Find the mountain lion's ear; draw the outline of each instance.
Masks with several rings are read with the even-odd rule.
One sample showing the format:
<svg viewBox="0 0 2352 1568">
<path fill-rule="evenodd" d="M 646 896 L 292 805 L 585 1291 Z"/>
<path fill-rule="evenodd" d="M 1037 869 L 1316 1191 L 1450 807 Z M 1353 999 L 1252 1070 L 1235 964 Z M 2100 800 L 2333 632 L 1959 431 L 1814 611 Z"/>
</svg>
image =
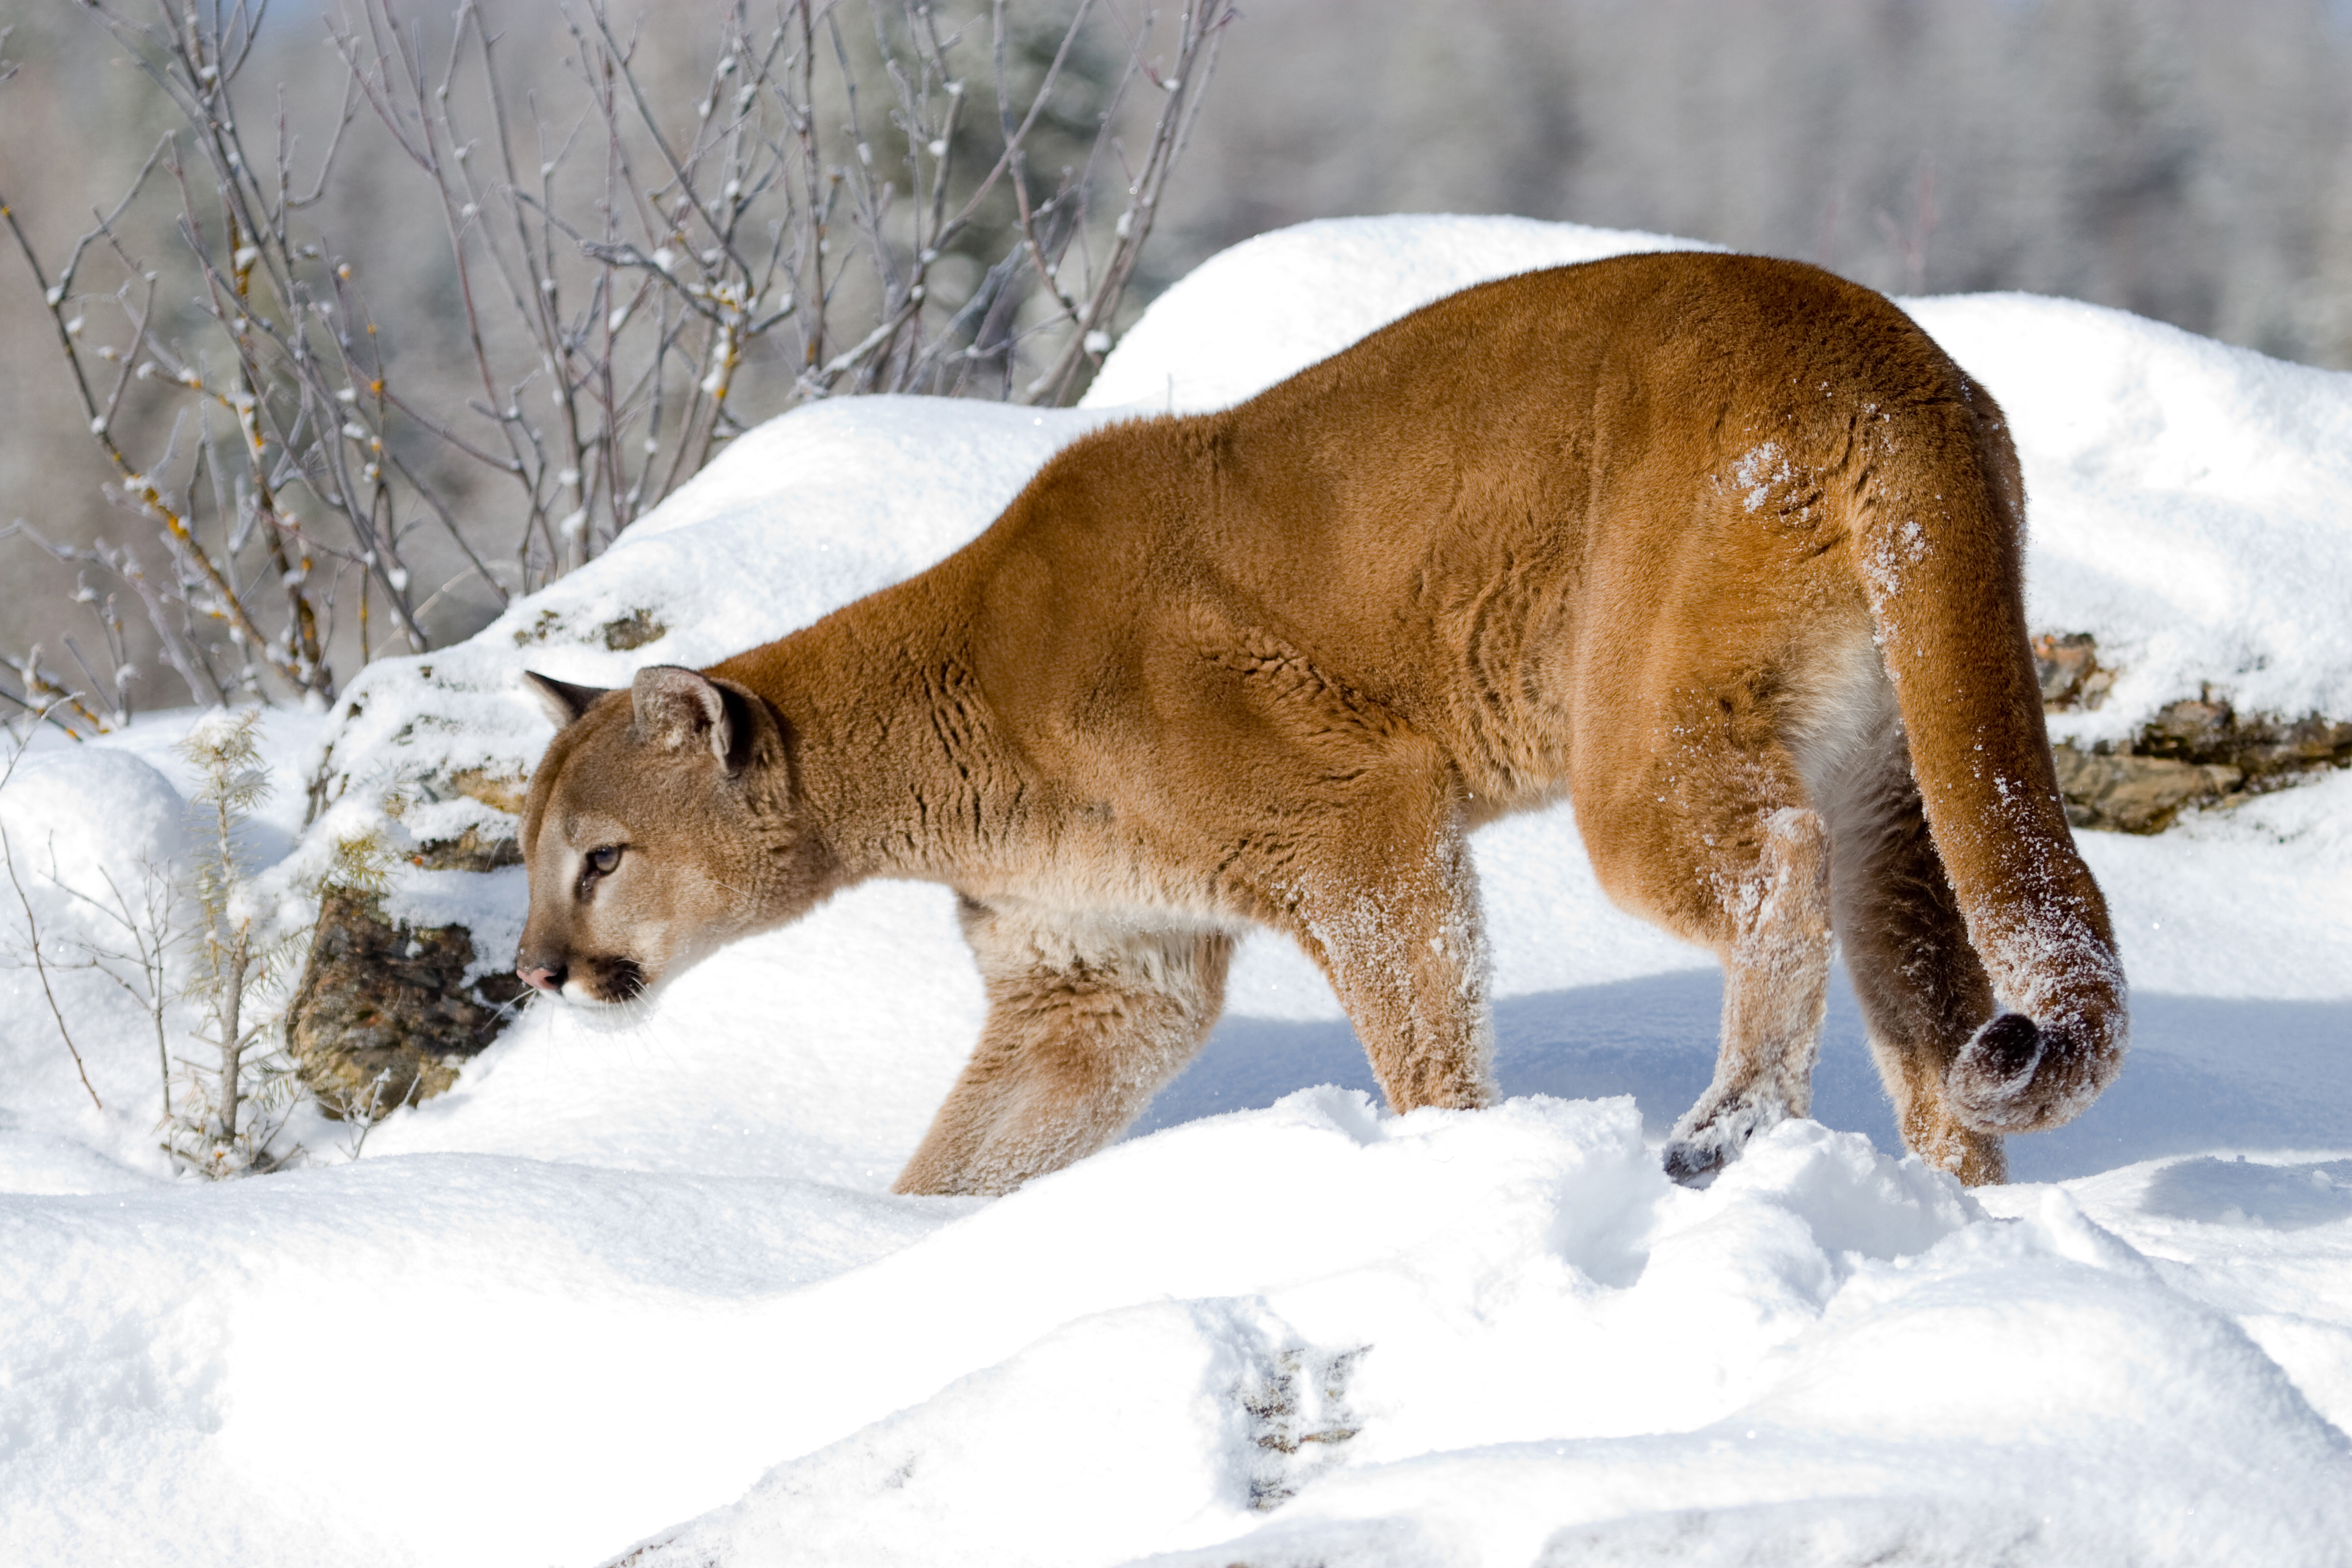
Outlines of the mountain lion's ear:
<svg viewBox="0 0 2352 1568">
<path fill-rule="evenodd" d="M 633 684 L 635 731 L 639 740 L 675 751 L 693 744 L 706 747 L 721 762 L 730 765 L 735 730 L 725 690 L 697 671 L 677 666 L 653 666 L 638 670 Z"/>
<path fill-rule="evenodd" d="M 577 721 L 593 702 L 610 689 L 573 684 L 526 670 L 523 678 L 526 685 L 537 698 L 550 719 L 560 730 Z"/>
</svg>

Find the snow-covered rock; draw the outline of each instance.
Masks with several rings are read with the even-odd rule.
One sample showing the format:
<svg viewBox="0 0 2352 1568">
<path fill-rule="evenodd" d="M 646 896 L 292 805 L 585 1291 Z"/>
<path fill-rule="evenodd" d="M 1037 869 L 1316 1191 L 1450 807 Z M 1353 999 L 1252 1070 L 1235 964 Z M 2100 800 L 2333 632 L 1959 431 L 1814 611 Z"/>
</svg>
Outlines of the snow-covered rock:
<svg viewBox="0 0 2352 1568">
<path fill-rule="evenodd" d="M 373 664 L 352 682 L 331 735 L 331 808 L 280 873 L 286 884 L 320 868 L 335 836 L 368 829 L 429 845 L 513 831 L 501 810 L 552 731 L 520 683 L 526 668 L 575 681 L 614 686 L 645 663 L 707 664 L 775 637 L 940 558 L 983 529 L 1046 457 L 1102 422 L 1132 414 L 1218 406 L 1259 390 L 1432 300 L 1487 277 L 1689 242 L 1509 217 L 1387 217 L 1321 221 L 1259 237 L 1213 258 L 1160 297 L 1110 357 L 1080 410 L 1027 410 L 970 402 L 878 397 L 810 405 L 748 434 L 595 563 L 522 602 L 463 646 Z M 2032 490 L 2028 603 L 2034 626 L 2092 634 L 2116 679 L 2097 709 L 2053 716 L 2053 733 L 2085 747 L 2132 736 L 2173 700 L 2211 687 L 2249 712 L 2352 714 L 2352 617 L 2343 614 L 2343 584 L 2352 581 L 2352 376 L 2286 364 L 2109 310 L 2020 294 L 1903 302 L 2008 408 Z M 1598 899 L 1565 807 L 1489 829 L 1478 855 L 1496 927 L 1499 995 L 1622 980 L 1705 963 L 1687 947 L 1621 920 Z M 2124 944 L 2135 984 L 2252 994 L 2332 995 L 2352 992 L 2352 897 L 2321 927 L 2283 912 L 2245 958 L 2167 952 L 2164 967 L 2137 963 L 2138 943 Z M 1233 992 L 1236 1010 L 1292 1017 L 1334 1016 L 1327 987 L 1287 950 L 1259 942 L 1245 951 Z M 520 924 L 520 879 L 432 886 L 435 917 L 478 924 L 478 961 L 494 965 Z M 2284 833 L 2262 805 L 2186 831 L 2236 844 Z M 2166 891 L 2117 890 L 2126 925 L 2160 926 Z M 404 784 L 412 800 L 397 828 L 383 819 L 384 795 Z M 2352 892 L 2352 867 L 2324 854 L 2324 866 Z M 2112 857 L 2095 844 L 2092 864 L 2105 878 Z"/>
</svg>

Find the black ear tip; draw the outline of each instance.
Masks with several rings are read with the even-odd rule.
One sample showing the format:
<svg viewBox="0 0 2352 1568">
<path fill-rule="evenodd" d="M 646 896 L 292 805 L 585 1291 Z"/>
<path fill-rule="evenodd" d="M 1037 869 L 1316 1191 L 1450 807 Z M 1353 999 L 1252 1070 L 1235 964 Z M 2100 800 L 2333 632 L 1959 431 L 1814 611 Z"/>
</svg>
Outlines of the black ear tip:
<svg viewBox="0 0 2352 1568">
<path fill-rule="evenodd" d="M 534 671 L 524 670 L 523 684 L 538 700 L 551 721 L 561 730 L 577 721 L 596 699 L 605 694 L 607 689 L 590 687 L 564 681 Z"/>
</svg>

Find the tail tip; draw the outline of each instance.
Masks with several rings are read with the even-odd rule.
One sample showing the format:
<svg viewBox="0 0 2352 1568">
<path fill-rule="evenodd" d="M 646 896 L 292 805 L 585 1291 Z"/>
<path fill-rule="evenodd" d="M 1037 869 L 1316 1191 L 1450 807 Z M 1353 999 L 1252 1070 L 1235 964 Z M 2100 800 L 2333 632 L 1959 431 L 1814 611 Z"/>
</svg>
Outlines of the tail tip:
<svg viewBox="0 0 2352 1568">
<path fill-rule="evenodd" d="M 1954 1059 L 1947 1074 L 1947 1095 L 1960 1121 L 1979 1132 L 2000 1134 L 2042 1131 L 2063 1124 L 2082 1112 L 2115 1076 L 2122 1061 L 2122 1040 L 2104 1038 L 2105 1031 L 2043 1026 L 2021 1013 L 2004 1011 L 1980 1027 Z"/>
</svg>

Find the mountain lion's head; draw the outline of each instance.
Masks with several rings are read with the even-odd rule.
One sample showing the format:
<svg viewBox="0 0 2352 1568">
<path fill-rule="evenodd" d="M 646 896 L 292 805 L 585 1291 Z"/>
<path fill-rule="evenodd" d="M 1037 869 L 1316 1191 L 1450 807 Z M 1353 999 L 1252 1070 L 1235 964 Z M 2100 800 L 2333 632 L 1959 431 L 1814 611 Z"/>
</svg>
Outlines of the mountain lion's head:
<svg viewBox="0 0 2352 1568">
<path fill-rule="evenodd" d="M 633 999 L 732 939 L 796 918 L 830 890 L 830 854 L 796 808 L 790 730 L 766 702 L 740 685 L 667 665 L 642 669 L 628 689 L 584 688 L 531 673 L 525 679 L 560 728 L 532 778 L 520 838 L 530 884 L 529 913 L 515 963 L 519 976 L 543 992 L 578 1003 L 619 1003 Z"/>
</svg>

